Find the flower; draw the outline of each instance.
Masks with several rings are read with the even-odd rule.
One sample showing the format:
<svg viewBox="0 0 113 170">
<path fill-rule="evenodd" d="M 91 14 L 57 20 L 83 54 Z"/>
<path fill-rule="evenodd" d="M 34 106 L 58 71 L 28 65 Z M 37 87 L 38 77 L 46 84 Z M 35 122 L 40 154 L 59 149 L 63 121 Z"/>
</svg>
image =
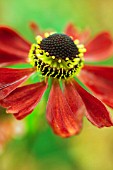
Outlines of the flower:
<svg viewBox="0 0 113 170">
<path fill-rule="evenodd" d="M 22 119 L 33 111 L 36 105 L 37 105 L 49 84 L 47 79 L 50 79 L 52 83 L 47 105 L 46 116 L 48 122 L 56 134 L 62 137 L 68 137 L 77 134 L 81 131 L 83 117 L 84 113 L 90 122 L 99 128 L 113 126 L 113 121 L 104 103 L 113 109 L 113 93 L 112 89 L 113 83 L 113 66 L 95 66 L 90 62 L 100 61 L 109 58 L 113 52 L 113 40 L 109 32 L 103 32 L 91 39 L 89 39 L 90 32 L 86 30 L 80 34 L 73 24 L 69 24 L 66 28 L 63 34 L 57 33 L 46 33 L 41 32 L 36 24 L 32 22 L 31 27 L 36 35 L 36 43 L 32 44 L 26 40 L 16 32 L 10 28 L 1 26 L 0 29 L 0 66 L 8 66 L 17 63 L 30 63 L 33 68 L 22 69 L 0 68 L 0 105 L 7 109 L 7 113 L 12 113 L 18 120 Z M 31 75 L 37 71 L 41 73 L 43 80 L 37 83 L 21 86 L 21 84 L 27 80 Z M 84 83 L 89 90 L 84 89 L 84 86 L 80 82 Z M 90 89 L 93 93 L 93 96 L 90 91 Z M 84 43 L 85 47 L 81 44 Z"/>
</svg>

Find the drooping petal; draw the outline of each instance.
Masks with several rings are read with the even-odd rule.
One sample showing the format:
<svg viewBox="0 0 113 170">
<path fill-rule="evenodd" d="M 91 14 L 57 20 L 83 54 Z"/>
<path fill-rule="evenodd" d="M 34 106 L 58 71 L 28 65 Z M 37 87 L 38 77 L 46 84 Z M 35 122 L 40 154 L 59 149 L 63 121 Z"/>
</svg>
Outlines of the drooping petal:
<svg viewBox="0 0 113 170">
<path fill-rule="evenodd" d="M 86 110 L 83 102 L 82 99 L 76 90 L 70 82 L 71 81 L 65 83 L 64 94 L 68 103 L 68 104 L 70 107 L 75 116 L 76 122 L 78 126 L 79 131 L 80 130 L 82 126 L 82 121 L 84 114 Z"/>
<path fill-rule="evenodd" d="M 113 40 L 111 36 L 108 32 L 103 32 L 99 34 L 88 43 L 85 47 L 87 50 L 85 54 L 85 60 L 88 61 L 99 61 L 107 59 L 113 55 Z"/>
<path fill-rule="evenodd" d="M 56 81 L 54 81 L 52 87 L 49 98 L 47 108 L 47 119 L 53 130 L 56 134 L 62 137 L 68 137 L 78 133 L 80 130 L 80 122 L 81 120 L 77 120 L 75 113 L 73 113 L 73 112 L 61 90 L 58 82 Z M 78 121 L 79 121 L 79 125 L 78 126 Z"/>
<path fill-rule="evenodd" d="M 7 96 L 8 95 L 22 83 L 32 74 L 34 70 L 32 69 L 18 69 L 4 68 L 0 68 L 0 100 L 1 100 Z"/>
<path fill-rule="evenodd" d="M 40 82 L 38 83 L 32 84 L 21 87 L 20 87 L 16 89 L 8 96 L 0 102 L 0 103 L 3 107 L 7 108 L 7 113 L 11 113 L 14 114 L 15 117 L 20 120 L 21 119 L 23 118 L 32 112 L 40 100 L 47 87 L 47 84 L 44 82 Z"/>
<path fill-rule="evenodd" d="M 77 82 L 73 81 L 73 84 L 77 90 L 81 97 L 84 102 L 85 105 L 87 110 L 86 115 L 86 116 L 89 120 L 92 123 L 96 126 L 100 128 L 102 127 L 106 127 L 113 126 L 113 120 L 111 118 L 109 113 L 103 103 L 93 96 L 80 86 Z"/>
<path fill-rule="evenodd" d="M 81 42 L 79 43 L 86 43 L 89 38 L 90 34 L 90 31 L 88 30 L 82 31 L 84 32 L 79 33 L 78 29 L 76 28 L 74 24 L 70 23 L 71 24 L 68 24 L 64 32 L 66 33 L 64 34 L 68 34 L 66 35 L 73 37 L 73 39 L 77 39 Z"/>
<path fill-rule="evenodd" d="M 18 63 L 18 58 L 23 59 L 23 61 L 27 60 L 29 49 L 30 51 L 31 44 L 27 41 L 21 36 L 16 32 L 10 28 L 2 26 L 0 28 L 0 61 L 2 61 L 2 59 L 5 55 L 5 62 L 9 61 L 11 54 L 14 58 L 15 55 L 15 61 L 17 57 L 17 61 Z M 2 55 L 4 52 L 4 56 Z"/>
<path fill-rule="evenodd" d="M 81 72 L 80 77 L 79 77 L 84 84 L 85 82 L 86 86 L 87 86 L 97 95 L 100 100 L 101 100 L 107 105 L 113 108 L 113 67 L 97 66 L 85 66 Z"/>
</svg>

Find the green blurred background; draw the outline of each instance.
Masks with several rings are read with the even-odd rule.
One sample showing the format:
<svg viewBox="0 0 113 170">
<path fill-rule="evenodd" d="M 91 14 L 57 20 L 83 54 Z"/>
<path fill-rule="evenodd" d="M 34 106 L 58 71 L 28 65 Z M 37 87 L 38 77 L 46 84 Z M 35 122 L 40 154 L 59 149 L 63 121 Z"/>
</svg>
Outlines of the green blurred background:
<svg viewBox="0 0 113 170">
<path fill-rule="evenodd" d="M 25 125 L 21 131 L 21 135 L 14 136 L 12 140 L 11 140 L 5 145 L 0 153 L 0 170 L 67 170 L 101 170 L 99 169 L 108 170 L 113 170 L 113 128 L 109 128 L 99 129 L 95 127 L 91 124 L 84 118 L 84 124 L 82 132 L 78 135 L 74 137 L 67 139 L 62 139 L 54 135 L 52 131 L 48 125 L 45 118 L 46 94 L 43 98 L 39 105 L 35 110 L 33 114 L 30 115 L 22 122 Z M 25 37 L 29 40 L 33 41 L 33 35 L 28 26 L 30 21 L 34 21 L 37 22 L 42 30 L 50 29 L 61 32 L 63 31 L 68 22 L 72 22 L 77 25 L 80 30 L 86 28 L 90 28 L 92 32 L 92 36 L 99 32 L 103 30 L 108 30 L 113 34 L 113 0 L 101 0 L 97 1 L 93 0 L 60 0 L 62 1 L 54 0 L 46 0 L 48 1 L 40 0 L 0 0 L 0 24 L 5 25 L 11 26 L 17 30 Z M 106 62 L 101 63 L 103 64 L 113 64 L 113 59 L 111 59 Z M 6 111 L 1 109 L 0 111 L 3 116 Z M 30 81 L 33 82 L 32 78 Z"/>
</svg>

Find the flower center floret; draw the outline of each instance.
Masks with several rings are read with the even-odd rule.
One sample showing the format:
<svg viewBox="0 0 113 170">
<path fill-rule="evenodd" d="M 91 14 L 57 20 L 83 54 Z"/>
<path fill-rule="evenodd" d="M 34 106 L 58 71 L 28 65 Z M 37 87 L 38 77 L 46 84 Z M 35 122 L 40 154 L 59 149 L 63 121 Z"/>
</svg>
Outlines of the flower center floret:
<svg viewBox="0 0 113 170">
<path fill-rule="evenodd" d="M 56 34 L 58 33 L 51 35 L 48 37 L 43 39 L 40 45 L 41 49 L 44 50 L 49 53 L 50 56 L 54 56 L 58 59 L 63 59 L 65 60 L 68 55 L 69 59 L 71 59 L 75 58 L 77 54 L 79 54 L 78 48 L 77 47 L 74 43 L 72 39 L 68 36 L 64 34 Z"/>
<path fill-rule="evenodd" d="M 43 38 L 40 36 L 36 36 L 37 44 L 33 44 L 30 51 L 29 56 L 30 63 L 34 66 L 32 67 L 36 67 L 37 71 L 39 71 L 41 72 L 43 76 L 55 78 L 60 79 L 66 79 L 74 76 L 78 74 L 83 66 L 84 61 L 83 58 L 83 54 L 86 50 L 82 44 L 79 44 L 79 42 L 76 38 L 76 40 L 74 40 L 70 37 L 64 34 L 52 33 L 51 34 L 45 33 L 45 37 Z"/>
</svg>

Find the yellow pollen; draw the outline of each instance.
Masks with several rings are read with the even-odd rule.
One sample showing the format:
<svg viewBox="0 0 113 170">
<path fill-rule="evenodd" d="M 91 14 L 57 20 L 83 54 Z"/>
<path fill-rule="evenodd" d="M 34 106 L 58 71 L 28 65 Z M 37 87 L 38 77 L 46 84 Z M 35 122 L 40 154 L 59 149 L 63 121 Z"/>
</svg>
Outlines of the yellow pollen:
<svg viewBox="0 0 113 170">
<path fill-rule="evenodd" d="M 80 57 L 83 57 L 84 55 L 85 54 L 81 53 L 77 55 Z"/>
<path fill-rule="evenodd" d="M 46 55 L 49 55 L 48 51 L 47 53 L 46 51 Z"/>
<path fill-rule="evenodd" d="M 55 59 L 55 56 L 52 56 L 52 59 Z"/>
<path fill-rule="evenodd" d="M 37 48 L 40 48 L 39 44 L 38 46 L 37 44 Z"/>
<path fill-rule="evenodd" d="M 61 59 L 60 60 L 59 58 L 58 63 L 61 63 Z"/>
<path fill-rule="evenodd" d="M 77 45 L 79 44 L 79 40 L 77 39 L 73 41 L 75 42 L 74 43 Z"/>
<path fill-rule="evenodd" d="M 84 48 L 79 48 L 79 52 L 81 53 L 85 53 L 86 51 L 86 49 Z"/>
<path fill-rule="evenodd" d="M 84 45 L 82 44 L 77 45 L 78 48 L 84 48 Z"/>
<path fill-rule="evenodd" d="M 46 38 L 49 37 L 50 34 L 46 32 L 44 35 Z"/>
<path fill-rule="evenodd" d="M 70 37 L 73 41 L 73 37 L 71 36 Z"/>
<path fill-rule="evenodd" d="M 36 40 L 38 40 L 42 41 L 42 38 L 39 34 L 36 38 Z"/>
<path fill-rule="evenodd" d="M 69 58 L 67 56 L 65 60 L 67 60 L 68 62 Z"/>
<path fill-rule="evenodd" d="M 56 33 L 57 32 L 51 32 L 50 35 L 52 35 Z"/>
</svg>

